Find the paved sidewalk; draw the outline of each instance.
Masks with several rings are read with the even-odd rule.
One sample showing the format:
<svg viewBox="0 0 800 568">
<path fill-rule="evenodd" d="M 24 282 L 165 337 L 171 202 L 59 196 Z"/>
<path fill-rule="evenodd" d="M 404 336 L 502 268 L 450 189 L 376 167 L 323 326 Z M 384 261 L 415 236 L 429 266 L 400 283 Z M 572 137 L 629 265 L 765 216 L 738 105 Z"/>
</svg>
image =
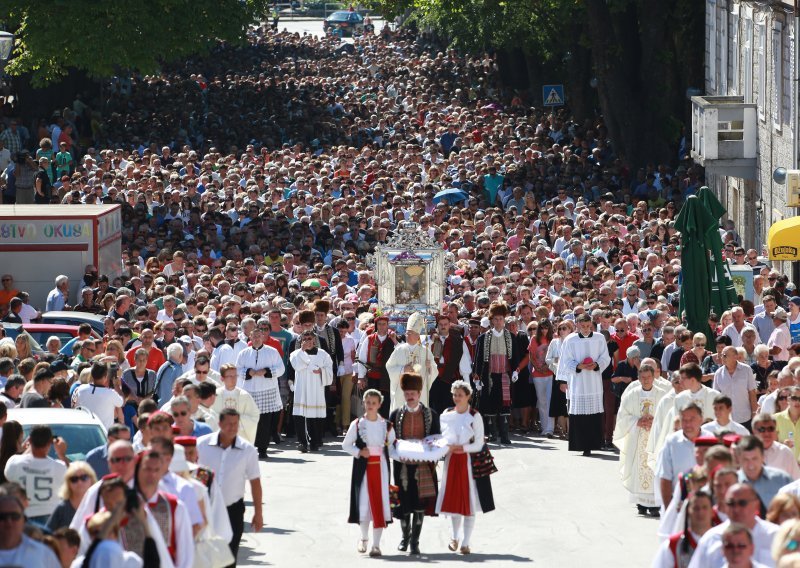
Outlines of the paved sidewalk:
<svg viewBox="0 0 800 568">
<path fill-rule="evenodd" d="M 497 511 L 478 517 L 472 544 L 473 555 L 462 557 L 448 551 L 449 520 L 445 518 L 426 518 L 420 546 L 424 555 L 417 561 L 445 566 L 485 561 L 493 567 L 530 563 L 542 567 L 641 567 L 649 565 L 657 546 L 655 519 L 638 517 L 619 481 L 617 455 L 611 452 L 601 452 L 589 459 L 567 451 L 565 441 L 535 437 L 527 438 L 513 437 L 515 444 L 510 448 L 491 447 L 500 472 L 492 476 Z M 238 566 L 340 566 L 374 560 L 356 552 L 357 527 L 346 523 L 352 459 L 331 441 L 320 454 L 301 454 L 285 442 L 261 465 L 265 498 L 264 515 L 266 526 L 260 535 L 245 534 Z M 415 560 L 395 550 L 400 537 L 399 523 L 393 523 L 383 534 L 383 562 L 411 562 Z M 252 513 L 249 506 L 245 519 L 250 520 Z"/>
</svg>

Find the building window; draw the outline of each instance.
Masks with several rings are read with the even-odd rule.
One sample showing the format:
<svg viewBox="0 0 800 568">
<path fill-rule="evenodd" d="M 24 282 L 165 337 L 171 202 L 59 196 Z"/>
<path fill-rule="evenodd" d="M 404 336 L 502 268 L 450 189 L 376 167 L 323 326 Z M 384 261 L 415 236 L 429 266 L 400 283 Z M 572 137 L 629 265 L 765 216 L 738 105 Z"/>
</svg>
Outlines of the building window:
<svg viewBox="0 0 800 568">
<path fill-rule="evenodd" d="M 737 95 L 740 90 L 739 64 L 740 48 L 739 21 L 739 14 L 732 12 L 729 19 L 730 31 L 729 35 L 730 39 L 731 47 L 729 54 L 728 94 L 733 95 Z"/>
<path fill-rule="evenodd" d="M 753 23 L 751 19 L 745 17 L 744 22 L 744 28 L 742 62 L 743 72 L 743 91 L 744 101 L 748 103 L 753 103 Z"/>
<path fill-rule="evenodd" d="M 719 87 L 719 94 L 723 95 L 727 94 L 728 88 L 728 70 L 729 48 L 728 40 L 729 34 L 727 16 L 728 12 L 724 8 L 717 11 L 719 20 L 717 24 L 717 28 L 720 33 L 720 40 L 719 51 L 720 57 L 719 72 L 720 76 Z"/>
<path fill-rule="evenodd" d="M 772 63 L 772 87 L 773 91 L 771 99 L 772 107 L 772 119 L 775 130 L 780 131 L 782 126 L 784 81 L 783 74 L 783 57 L 782 24 L 779 22 L 774 22 L 772 32 L 772 43 L 771 47 Z"/>
<path fill-rule="evenodd" d="M 757 57 L 758 61 L 757 72 L 757 88 L 755 93 L 759 117 L 762 121 L 766 120 L 765 106 L 767 89 L 766 88 L 766 66 L 767 62 L 766 53 L 766 27 L 762 24 L 756 24 L 758 43 L 758 52 Z"/>
<path fill-rule="evenodd" d="M 717 22 L 717 9 L 716 0 L 709 0 L 707 7 L 706 21 L 708 24 L 707 39 L 708 37 L 708 71 L 707 75 L 710 87 L 712 90 L 716 89 L 716 62 Z"/>
</svg>

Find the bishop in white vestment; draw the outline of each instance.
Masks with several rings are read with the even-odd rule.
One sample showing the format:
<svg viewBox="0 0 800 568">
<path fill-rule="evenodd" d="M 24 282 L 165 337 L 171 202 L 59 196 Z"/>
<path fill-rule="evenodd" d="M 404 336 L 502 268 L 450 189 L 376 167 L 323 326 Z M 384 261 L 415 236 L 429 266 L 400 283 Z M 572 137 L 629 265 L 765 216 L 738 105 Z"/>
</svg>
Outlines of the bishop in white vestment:
<svg viewBox="0 0 800 568">
<path fill-rule="evenodd" d="M 630 384 L 623 394 L 617 416 L 616 425 L 613 437 L 613 443 L 620 451 L 621 472 L 623 485 L 630 493 L 630 500 L 641 509 L 655 507 L 653 469 L 647 464 L 647 444 L 654 421 L 654 414 L 656 406 L 667 393 L 661 386 L 654 384 L 655 368 L 643 364 L 639 371 L 639 380 Z"/>
<path fill-rule="evenodd" d="M 425 318 L 418 312 L 414 312 L 409 319 L 406 328 L 406 342 L 397 345 L 386 363 L 386 367 L 390 380 L 390 392 L 391 402 L 390 411 L 403 407 L 405 400 L 403 391 L 400 387 L 400 377 L 405 372 L 419 373 L 423 381 L 420 399 L 423 405 L 428 406 L 430 387 L 438 372 L 429 344 L 421 342 L 421 336 L 425 330 Z"/>
</svg>

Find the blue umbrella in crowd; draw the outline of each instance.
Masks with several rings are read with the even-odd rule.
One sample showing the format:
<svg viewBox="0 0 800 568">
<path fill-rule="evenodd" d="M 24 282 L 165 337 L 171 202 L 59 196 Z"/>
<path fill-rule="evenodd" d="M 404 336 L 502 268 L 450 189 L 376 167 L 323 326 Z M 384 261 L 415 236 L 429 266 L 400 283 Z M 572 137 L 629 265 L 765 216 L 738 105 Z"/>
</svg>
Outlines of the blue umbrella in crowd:
<svg viewBox="0 0 800 568">
<path fill-rule="evenodd" d="M 445 200 L 450 204 L 452 204 L 467 200 L 468 196 L 465 192 L 457 188 L 450 188 L 441 191 L 434 195 L 433 200 L 434 203 L 438 203 Z"/>
</svg>

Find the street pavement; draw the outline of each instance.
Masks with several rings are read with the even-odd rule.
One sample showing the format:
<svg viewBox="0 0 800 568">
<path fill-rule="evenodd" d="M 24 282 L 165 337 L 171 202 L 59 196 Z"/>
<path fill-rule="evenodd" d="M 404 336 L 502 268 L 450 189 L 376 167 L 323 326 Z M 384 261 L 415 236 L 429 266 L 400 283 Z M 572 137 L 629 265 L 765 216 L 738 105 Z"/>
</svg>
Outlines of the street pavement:
<svg viewBox="0 0 800 568">
<path fill-rule="evenodd" d="M 265 529 L 259 534 L 245 533 L 239 556 L 239 566 L 336 566 L 371 561 L 435 563 L 442 566 L 459 565 L 464 562 L 483 562 L 491 566 L 512 566 L 526 562 L 544 568 L 593 567 L 637 568 L 649 566 L 658 544 L 655 535 L 658 520 L 638 516 L 619 480 L 617 455 L 612 452 L 599 452 L 590 458 L 568 451 L 566 441 L 516 436 L 512 447 L 491 446 L 499 471 L 491 477 L 497 510 L 477 517 L 471 555 L 464 557 L 448 551 L 450 520 L 444 517 L 426 518 L 420 545 L 423 556 L 414 558 L 395 550 L 400 538 L 400 525 L 396 521 L 385 530 L 382 542 L 383 559 L 372 559 L 357 553 L 358 526 L 346 524 L 352 459 L 341 450 L 340 442 L 327 441 L 321 453 L 301 454 L 290 440 L 270 451 L 270 459 L 261 463 Z M 248 501 L 246 520 L 251 520 L 252 510 Z"/>
<path fill-rule="evenodd" d="M 287 18 L 281 18 L 279 24 L 279 28 L 282 32 L 286 28 L 290 33 L 309 34 L 319 37 L 324 36 L 323 27 L 323 19 L 303 19 L 291 20 Z M 384 20 L 380 18 L 373 18 L 374 27 L 377 34 L 384 26 Z M 344 38 L 345 41 L 352 42 L 352 38 Z"/>
</svg>

